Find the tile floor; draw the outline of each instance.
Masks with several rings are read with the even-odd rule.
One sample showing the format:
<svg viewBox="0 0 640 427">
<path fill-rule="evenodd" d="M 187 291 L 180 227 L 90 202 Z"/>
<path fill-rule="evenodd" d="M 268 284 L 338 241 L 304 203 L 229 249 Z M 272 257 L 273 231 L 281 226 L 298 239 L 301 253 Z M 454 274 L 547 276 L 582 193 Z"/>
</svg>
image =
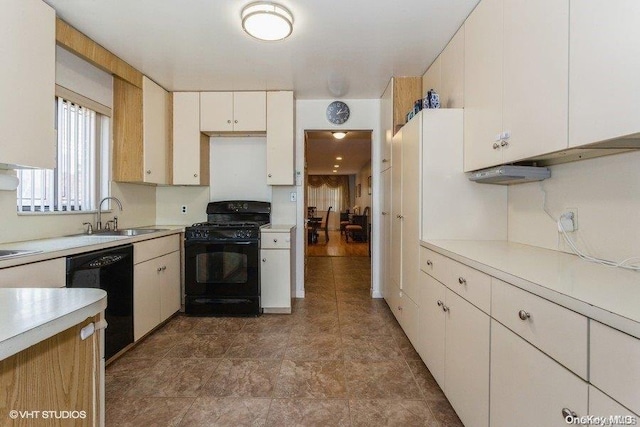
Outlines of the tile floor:
<svg viewBox="0 0 640 427">
<path fill-rule="evenodd" d="M 311 257 L 308 262 L 305 299 L 296 300 L 292 315 L 264 315 L 258 318 L 197 318 L 177 316 L 106 369 L 106 426 L 453 426 L 462 424 L 396 321 L 384 300 L 373 300 L 369 297 L 370 275 L 370 258 Z"/>
</svg>

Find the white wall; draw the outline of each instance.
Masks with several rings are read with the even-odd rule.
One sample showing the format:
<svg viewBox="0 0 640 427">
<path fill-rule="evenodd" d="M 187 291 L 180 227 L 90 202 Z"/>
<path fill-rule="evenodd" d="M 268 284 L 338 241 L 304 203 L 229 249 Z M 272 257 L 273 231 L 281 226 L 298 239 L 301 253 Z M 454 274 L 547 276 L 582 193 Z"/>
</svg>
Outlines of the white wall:
<svg viewBox="0 0 640 427">
<path fill-rule="evenodd" d="M 350 106 L 351 115 L 348 121 L 343 125 L 339 126 L 329 123 L 326 119 L 326 107 L 333 100 L 296 100 L 296 170 L 304 173 L 304 130 L 372 130 L 372 160 L 373 194 L 379 194 L 379 183 L 377 178 L 379 173 L 381 137 L 380 124 L 380 99 L 362 100 L 364 99 L 352 100 L 342 100 Z M 297 207 L 296 220 L 297 228 L 296 255 L 296 279 L 297 297 L 304 297 L 304 221 L 306 217 L 304 210 L 304 188 L 300 185 L 296 186 L 297 194 Z M 380 261 L 379 224 L 376 220 L 372 226 L 372 284 L 374 297 L 381 297 L 380 286 Z M 374 202 L 371 214 L 373 218 L 377 218 L 381 208 Z"/>
<path fill-rule="evenodd" d="M 161 225 L 190 225 L 199 222 L 203 222 L 207 220 L 206 209 L 210 195 L 208 186 L 169 186 L 165 187 L 157 187 L 156 192 L 156 224 Z M 187 207 L 187 213 L 183 214 L 180 209 L 183 205 Z"/>
<path fill-rule="evenodd" d="M 369 162 L 360 170 L 356 176 L 355 183 L 355 187 L 359 184 L 361 185 L 361 197 L 355 197 L 355 205 L 360 207 L 360 214 L 364 214 L 364 209 L 368 206 L 370 207 L 372 203 L 372 195 L 368 195 L 368 178 L 372 176 L 371 162 Z M 369 219 L 371 221 L 371 215 Z"/>
<path fill-rule="evenodd" d="M 113 102 L 113 77 L 108 73 L 101 70 L 59 46 L 56 46 L 56 84 L 57 84 L 110 108 L 112 108 Z"/>
<path fill-rule="evenodd" d="M 542 182 L 509 186 L 509 240 L 550 249 L 568 251 L 566 244 L 562 242 L 554 222 L 543 210 L 544 190 L 547 194 L 546 199 L 547 209 L 556 218 L 567 208 L 578 208 L 578 230 L 571 234 L 578 243 L 579 248 L 593 255 L 608 259 L 619 260 L 634 256 L 640 256 L 640 224 L 638 220 L 640 207 L 640 152 L 633 152 L 553 166 L 551 178 Z"/>
</svg>

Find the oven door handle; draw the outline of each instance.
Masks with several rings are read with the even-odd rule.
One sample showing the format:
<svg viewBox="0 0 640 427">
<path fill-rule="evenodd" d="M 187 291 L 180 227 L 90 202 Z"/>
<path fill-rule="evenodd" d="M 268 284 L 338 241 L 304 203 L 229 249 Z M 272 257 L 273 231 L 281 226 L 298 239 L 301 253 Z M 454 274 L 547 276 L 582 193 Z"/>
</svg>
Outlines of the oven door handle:
<svg viewBox="0 0 640 427">
<path fill-rule="evenodd" d="M 258 241 L 235 241 L 212 240 L 208 241 L 187 241 L 185 245 L 186 246 L 193 246 L 201 244 L 220 244 L 225 243 L 223 244 L 242 245 L 254 245 L 258 243 Z"/>
</svg>

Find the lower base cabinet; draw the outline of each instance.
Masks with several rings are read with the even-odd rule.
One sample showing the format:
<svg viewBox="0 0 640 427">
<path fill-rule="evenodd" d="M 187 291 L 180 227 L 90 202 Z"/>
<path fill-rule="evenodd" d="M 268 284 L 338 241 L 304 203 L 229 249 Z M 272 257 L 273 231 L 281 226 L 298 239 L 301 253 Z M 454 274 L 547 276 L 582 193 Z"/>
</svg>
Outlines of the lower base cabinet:
<svg viewBox="0 0 640 427">
<path fill-rule="evenodd" d="M 261 232 L 260 268 L 261 290 L 261 306 L 264 313 L 291 313 L 291 303 L 294 283 L 293 272 L 295 265 L 293 258 L 295 251 L 294 245 L 295 227 L 285 231 L 266 229 Z"/>
<path fill-rule="evenodd" d="M 564 413 L 574 413 L 578 416 L 588 415 L 589 387 L 587 383 L 540 351 L 494 320 L 491 326 L 491 382 L 490 399 L 491 427 L 519 426 L 523 427 L 556 426 L 560 427 L 568 425 Z"/>
</svg>

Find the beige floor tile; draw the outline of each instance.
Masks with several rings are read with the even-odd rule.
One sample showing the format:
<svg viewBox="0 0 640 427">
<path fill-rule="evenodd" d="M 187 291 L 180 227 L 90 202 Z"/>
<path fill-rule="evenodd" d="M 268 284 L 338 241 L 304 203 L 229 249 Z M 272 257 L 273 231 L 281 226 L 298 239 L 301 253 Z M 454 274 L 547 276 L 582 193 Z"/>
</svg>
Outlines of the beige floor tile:
<svg viewBox="0 0 640 427">
<path fill-rule="evenodd" d="M 126 391 L 125 395 L 131 397 L 197 397 L 206 381 L 210 378 L 219 361 L 218 359 L 208 359 L 166 358 L 160 360 L 148 374 L 138 380 L 130 389 Z"/>
<path fill-rule="evenodd" d="M 237 334 L 216 335 L 206 334 L 190 334 L 183 337 L 179 345 L 176 345 L 167 353 L 167 357 L 178 358 L 218 358 L 223 357 L 236 338 Z"/>
<path fill-rule="evenodd" d="M 281 359 L 287 347 L 289 337 L 289 333 L 239 333 L 224 358 L 265 359 Z"/>
<path fill-rule="evenodd" d="M 409 368 L 404 360 L 390 361 L 354 361 L 346 360 L 345 365 L 348 391 L 350 398 L 363 398 L 367 399 L 382 398 L 411 399 L 421 399 L 422 395 Z"/>
<path fill-rule="evenodd" d="M 344 366 L 342 361 L 293 361 L 284 359 L 278 377 L 273 397 L 286 398 L 342 398 L 346 397 L 346 392 L 344 370 Z"/>
<path fill-rule="evenodd" d="M 115 398 L 106 400 L 106 412 L 105 410 L 106 427 L 129 427 L 152 426 L 178 426 L 185 415 L 196 398 L 180 398 L 128 397 L 126 398 Z"/>
<path fill-rule="evenodd" d="M 226 335 L 236 333 L 240 331 L 248 320 L 244 318 L 230 317 L 227 318 L 223 317 L 200 317 L 198 318 L 193 318 L 197 320 L 193 325 L 191 332 L 195 334 L 205 334 Z"/>
<path fill-rule="evenodd" d="M 407 362 L 426 401 L 436 401 L 447 400 L 444 394 L 434 378 L 424 363 L 421 361 L 407 361 Z"/>
<path fill-rule="evenodd" d="M 285 353 L 285 359 L 296 360 L 343 360 L 343 351 L 342 340 L 338 334 L 322 333 L 308 333 L 306 334 L 292 334 L 289 339 L 288 347 Z"/>
<path fill-rule="evenodd" d="M 294 323 L 292 317 L 287 314 L 265 314 L 259 317 L 247 319 L 245 324 L 241 331 L 243 333 L 286 333 L 290 331 Z"/>
<path fill-rule="evenodd" d="M 437 421 L 439 422 L 442 427 L 465 427 L 450 404 L 448 400 L 444 399 L 445 400 L 433 401 L 428 402 L 428 404 Z"/>
<path fill-rule="evenodd" d="M 271 401 L 270 399 L 245 398 L 224 398 L 200 397 L 194 402 L 185 415 L 180 427 L 240 427 L 244 426 L 249 427 L 257 427 L 265 425 Z"/>
<path fill-rule="evenodd" d="M 218 397 L 271 397 L 281 365 L 281 360 L 228 359 L 224 359 L 218 365 L 207 383 L 201 390 L 201 396 Z"/>
<path fill-rule="evenodd" d="M 162 359 L 140 358 L 132 358 L 125 355 L 108 366 L 105 372 L 105 397 L 121 397 L 141 379 L 149 375 L 153 372 L 155 365 Z"/>
<path fill-rule="evenodd" d="M 344 350 L 344 358 L 347 360 L 397 360 L 403 358 L 403 354 L 399 348 L 395 345 L 391 337 L 387 335 L 353 335 L 343 334 L 342 339 Z"/>
<path fill-rule="evenodd" d="M 273 399 L 269 413 L 266 425 L 271 427 L 294 426 L 317 427 L 324 427 L 331 426 L 342 427 L 350 426 L 348 401 L 340 399 Z"/>
<path fill-rule="evenodd" d="M 424 400 L 388 400 L 384 399 L 368 400 L 356 400 L 352 399 L 349 402 L 352 426 L 357 427 L 383 426 L 388 427 L 439 427 L 439 423 L 435 418 Z"/>
<path fill-rule="evenodd" d="M 181 334 L 174 334 L 162 333 L 159 331 L 145 338 L 137 344 L 122 357 L 129 358 L 161 358 L 168 354 L 171 349 L 181 343 L 185 340 L 185 335 Z"/>
</svg>

